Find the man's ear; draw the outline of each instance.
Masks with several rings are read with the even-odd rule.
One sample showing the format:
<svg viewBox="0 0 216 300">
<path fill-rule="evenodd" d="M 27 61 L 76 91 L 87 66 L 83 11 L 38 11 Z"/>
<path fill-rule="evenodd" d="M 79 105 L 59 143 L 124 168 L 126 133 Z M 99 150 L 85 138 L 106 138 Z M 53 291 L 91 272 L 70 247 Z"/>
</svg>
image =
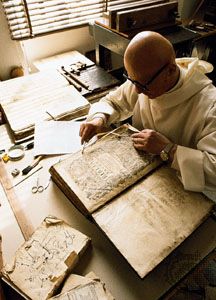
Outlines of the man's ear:
<svg viewBox="0 0 216 300">
<path fill-rule="evenodd" d="M 173 63 L 169 63 L 168 67 L 168 71 L 169 75 L 171 75 L 176 72 L 177 66 L 177 65 Z"/>
</svg>

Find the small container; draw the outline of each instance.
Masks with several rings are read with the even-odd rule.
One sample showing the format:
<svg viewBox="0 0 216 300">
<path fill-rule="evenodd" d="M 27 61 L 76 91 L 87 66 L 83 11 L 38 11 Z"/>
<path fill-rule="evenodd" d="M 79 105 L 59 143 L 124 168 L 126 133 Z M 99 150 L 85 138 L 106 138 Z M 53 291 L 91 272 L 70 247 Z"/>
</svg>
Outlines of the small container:
<svg viewBox="0 0 216 300">
<path fill-rule="evenodd" d="M 19 160 L 23 158 L 25 154 L 24 146 L 22 145 L 15 145 L 11 147 L 10 147 L 8 151 L 8 155 L 10 159 L 10 160 L 14 161 Z"/>
</svg>

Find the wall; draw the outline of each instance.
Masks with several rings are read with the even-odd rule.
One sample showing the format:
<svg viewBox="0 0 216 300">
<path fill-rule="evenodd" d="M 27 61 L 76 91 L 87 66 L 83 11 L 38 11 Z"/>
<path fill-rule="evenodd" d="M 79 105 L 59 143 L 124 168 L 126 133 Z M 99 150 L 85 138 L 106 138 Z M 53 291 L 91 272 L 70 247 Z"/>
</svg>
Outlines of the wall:
<svg viewBox="0 0 216 300">
<path fill-rule="evenodd" d="M 18 65 L 18 66 L 23 65 L 24 65 L 24 58 L 20 43 L 16 41 L 12 41 L 10 38 L 10 34 L 7 26 L 7 22 L 2 8 L 2 4 L 0 1 L 0 78 L 2 79 L 6 79 L 9 77 L 10 71 L 12 67 Z"/>
<path fill-rule="evenodd" d="M 30 67 L 33 72 L 34 68 L 32 62 L 38 59 L 47 57 L 56 54 L 72 50 L 77 50 L 83 54 L 88 51 L 94 49 L 94 41 L 92 35 L 91 37 L 88 30 L 88 26 L 84 26 L 86 27 L 79 28 L 58 33 L 51 34 L 44 36 L 36 38 L 23 41 L 25 53 Z"/>
<path fill-rule="evenodd" d="M 84 54 L 87 51 L 94 49 L 94 40 L 90 35 L 88 31 L 88 26 L 76 29 L 64 31 L 59 33 L 51 34 L 33 39 L 29 40 L 26 40 L 21 43 L 17 41 L 11 41 L 10 36 L 5 15 L 4 15 L 1 2 L 0 3 L 0 77 L 3 79 L 8 79 L 12 67 L 18 65 L 22 65 L 25 69 L 26 74 L 29 66 L 30 71 L 35 71 L 32 62 L 35 60 L 67 51 L 75 49 L 79 51 Z M 181 12 L 182 7 L 184 0 L 179 0 L 179 11 Z"/>
<path fill-rule="evenodd" d="M 29 68 L 30 71 L 35 71 L 32 62 L 35 60 L 67 51 L 75 49 L 79 51 L 84 54 L 87 51 L 94 49 L 94 40 L 90 35 L 88 29 L 88 25 L 84 27 L 53 34 L 51 34 L 33 39 L 22 41 L 24 42 L 15 41 L 11 40 L 9 31 L 7 25 L 7 21 L 3 11 L 2 5 L 0 1 L 0 78 L 4 80 L 9 78 L 11 68 L 15 66 L 23 66 L 25 70 L 25 73 L 27 73 Z"/>
<path fill-rule="evenodd" d="M 196 7 L 197 7 L 200 2 L 200 0 L 181 0 L 182 4 L 180 5 L 182 5 L 181 14 L 182 20 L 185 22 L 187 22 L 189 18 L 193 15 L 194 12 Z"/>
</svg>

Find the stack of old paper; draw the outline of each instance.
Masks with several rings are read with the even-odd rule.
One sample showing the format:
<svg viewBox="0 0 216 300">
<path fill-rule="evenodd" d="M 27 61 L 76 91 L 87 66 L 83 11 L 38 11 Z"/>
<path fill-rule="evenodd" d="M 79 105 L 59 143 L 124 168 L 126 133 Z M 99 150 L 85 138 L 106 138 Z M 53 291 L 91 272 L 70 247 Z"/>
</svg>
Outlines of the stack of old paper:
<svg viewBox="0 0 216 300">
<path fill-rule="evenodd" d="M 90 240 L 87 236 L 76 230 L 63 221 L 51 216 L 44 219 L 42 224 L 34 233 L 31 238 L 27 241 L 18 249 L 12 262 L 4 266 L 2 273 L 4 281 L 5 280 L 27 299 L 40 300 L 44 300 L 50 298 L 55 294 L 56 290 L 77 262 L 80 255 L 82 254 L 89 244 Z"/>
<path fill-rule="evenodd" d="M 49 299 L 55 299 L 64 300 L 69 299 L 98 300 L 114 300 L 114 299 L 110 292 L 106 289 L 105 284 L 101 282 L 99 278 L 92 272 L 91 272 L 85 276 L 80 276 L 75 274 L 71 274 L 66 280 L 60 294 L 57 295 Z"/>
<path fill-rule="evenodd" d="M 34 66 L 36 67 L 38 71 L 42 71 L 50 69 L 56 70 L 57 69 L 61 66 L 68 65 L 75 65 L 79 62 L 86 65 L 86 67 L 89 67 L 94 65 L 95 63 L 89 59 L 87 57 L 76 50 L 71 50 L 73 51 L 70 51 L 52 56 L 37 60 L 33 62 Z"/>
<path fill-rule="evenodd" d="M 41 120 L 48 120 L 52 119 L 59 120 L 69 120 L 87 114 L 90 104 L 73 86 L 69 85 L 68 81 L 55 70 L 47 70 L 30 75 L 9 80 L 0 83 L 0 95 L 1 109 L 12 131 L 15 140 L 19 140 L 33 134 L 35 122 Z"/>
</svg>

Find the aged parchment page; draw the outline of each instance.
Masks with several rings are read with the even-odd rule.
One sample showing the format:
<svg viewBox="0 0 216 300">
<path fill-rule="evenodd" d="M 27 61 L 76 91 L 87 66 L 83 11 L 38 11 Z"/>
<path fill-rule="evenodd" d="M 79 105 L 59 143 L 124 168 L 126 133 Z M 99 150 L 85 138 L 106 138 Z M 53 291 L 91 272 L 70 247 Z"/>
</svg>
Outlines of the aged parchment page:
<svg viewBox="0 0 216 300">
<path fill-rule="evenodd" d="M 92 272 L 91 272 L 85 276 L 86 277 L 74 274 L 71 274 L 66 280 L 66 281 L 63 286 L 62 290 L 60 294 L 53 297 L 50 299 L 69 300 L 67 299 L 74 300 L 114 300 L 113 296 L 110 293 L 106 288 L 104 283 L 102 283 L 98 277 Z"/>
<path fill-rule="evenodd" d="M 90 239 L 85 235 L 71 227 L 63 221 L 51 216 L 45 219 L 42 224 L 34 233 L 31 238 L 27 241 L 18 249 L 12 262 L 4 267 L 3 272 L 4 277 L 8 279 L 13 284 L 26 296 L 35 300 L 42 300 L 47 299 L 53 295 L 56 289 L 64 279 L 67 274 L 73 267 L 77 263 L 78 257 L 86 248 L 88 246 Z"/>
<path fill-rule="evenodd" d="M 103 205 L 126 188 L 134 183 L 161 163 L 161 162 L 156 156 L 144 153 L 143 151 L 137 151 L 134 147 L 130 136 L 134 132 L 129 129 L 127 125 L 123 125 L 102 138 L 94 144 L 85 148 L 84 154 L 80 151 L 70 156 L 65 160 L 51 167 L 50 171 L 54 180 L 73 203 L 85 214 L 90 214 Z"/>
<path fill-rule="evenodd" d="M 1 107 L 7 121 L 16 139 L 18 140 L 30 135 L 33 134 L 35 122 L 41 120 L 48 120 L 52 119 L 46 112 L 48 111 L 55 119 L 68 120 L 87 114 L 90 104 L 73 86 L 69 85 L 68 81 L 55 70 L 50 70 L 48 71 L 44 71 L 26 76 L 13 79 L 2 82 L 0 82 L 0 91 Z"/>
<path fill-rule="evenodd" d="M 114 199 L 108 204 L 93 214 L 93 218 L 100 227 L 141 278 L 145 276 L 167 256 L 200 225 L 210 212 L 213 206 L 213 202 L 209 200 L 203 195 L 199 193 L 185 191 L 174 170 L 167 167 L 162 167 Z"/>
</svg>

